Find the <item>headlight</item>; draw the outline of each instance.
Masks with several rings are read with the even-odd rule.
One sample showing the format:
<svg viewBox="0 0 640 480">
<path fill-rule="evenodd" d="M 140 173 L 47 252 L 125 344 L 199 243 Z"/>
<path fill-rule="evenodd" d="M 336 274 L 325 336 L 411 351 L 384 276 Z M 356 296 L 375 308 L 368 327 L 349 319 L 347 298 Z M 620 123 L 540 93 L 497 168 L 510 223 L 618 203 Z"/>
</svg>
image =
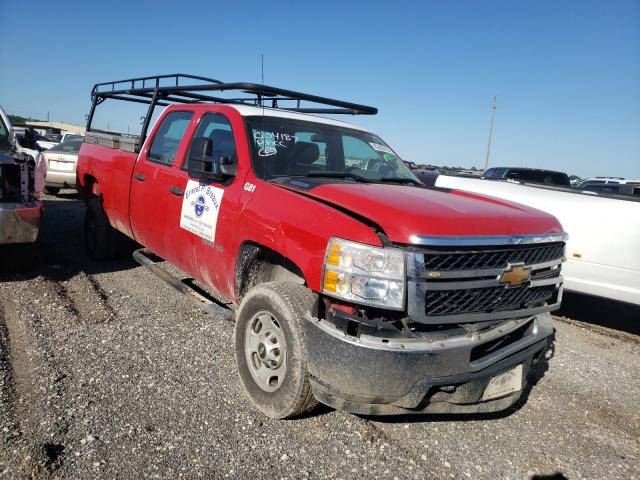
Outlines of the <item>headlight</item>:
<svg viewBox="0 0 640 480">
<path fill-rule="evenodd" d="M 402 310 L 404 306 L 405 286 L 405 268 L 404 253 L 400 249 L 375 247 L 335 238 L 331 238 L 328 244 L 323 272 L 322 291 L 328 295 L 361 304 L 396 310 Z"/>
</svg>

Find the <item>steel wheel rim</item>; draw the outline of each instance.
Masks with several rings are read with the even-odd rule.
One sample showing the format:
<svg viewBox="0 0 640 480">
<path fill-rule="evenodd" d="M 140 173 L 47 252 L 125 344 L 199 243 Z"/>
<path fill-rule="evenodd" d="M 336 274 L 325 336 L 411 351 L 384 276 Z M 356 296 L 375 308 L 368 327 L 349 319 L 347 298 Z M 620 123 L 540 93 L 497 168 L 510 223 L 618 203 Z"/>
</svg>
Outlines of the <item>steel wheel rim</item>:
<svg viewBox="0 0 640 480">
<path fill-rule="evenodd" d="M 275 392 L 284 382 L 287 364 L 287 350 L 285 336 L 281 324 L 274 315 L 266 311 L 258 311 L 246 325 L 244 347 L 247 366 L 254 381 L 261 389 L 267 392 Z"/>
</svg>

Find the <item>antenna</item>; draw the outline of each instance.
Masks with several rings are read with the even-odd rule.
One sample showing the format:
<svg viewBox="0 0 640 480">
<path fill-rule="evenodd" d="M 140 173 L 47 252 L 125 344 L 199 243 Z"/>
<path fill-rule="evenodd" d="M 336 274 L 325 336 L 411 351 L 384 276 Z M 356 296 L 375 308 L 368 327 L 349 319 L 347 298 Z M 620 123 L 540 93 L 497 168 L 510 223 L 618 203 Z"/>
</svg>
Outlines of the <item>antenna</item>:
<svg viewBox="0 0 640 480">
<path fill-rule="evenodd" d="M 496 96 L 494 96 L 493 99 L 492 112 L 491 116 L 489 133 L 488 142 L 485 161 L 485 170 L 487 170 L 489 163 L 490 153 L 492 138 L 492 134 L 494 122 L 495 113 L 496 109 Z"/>
<path fill-rule="evenodd" d="M 264 103 L 262 97 L 258 94 L 258 100 L 262 108 L 262 127 L 261 136 L 263 144 L 261 148 L 265 148 L 266 143 L 265 128 L 265 110 Z M 261 74 L 262 86 L 264 87 L 265 83 L 264 82 L 264 55 L 265 54 L 261 53 Z M 267 160 L 266 156 L 262 157 L 263 165 L 263 171 L 266 171 L 266 166 Z M 254 134 L 254 142 L 256 142 L 255 133 Z"/>
</svg>

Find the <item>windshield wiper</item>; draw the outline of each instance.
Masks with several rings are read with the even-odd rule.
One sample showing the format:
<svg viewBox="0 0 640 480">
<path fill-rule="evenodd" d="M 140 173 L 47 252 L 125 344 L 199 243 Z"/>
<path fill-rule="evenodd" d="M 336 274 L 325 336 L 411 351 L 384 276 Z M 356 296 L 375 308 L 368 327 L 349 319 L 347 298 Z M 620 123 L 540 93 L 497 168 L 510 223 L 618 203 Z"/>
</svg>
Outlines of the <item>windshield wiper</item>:
<svg viewBox="0 0 640 480">
<path fill-rule="evenodd" d="M 368 178 L 352 172 L 334 171 L 312 171 L 302 175 L 280 174 L 270 177 L 270 181 L 276 178 L 288 177 L 299 178 L 309 177 L 310 178 L 335 178 L 348 179 L 363 183 L 393 183 L 417 185 L 423 185 L 419 181 L 409 178 L 386 177 L 380 178 Z"/>
<path fill-rule="evenodd" d="M 311 171 L 304 176 L 311 177 L 336 178 L 340 178 L 351 179 L 359 182 L 366 183 L 370 183 L 371 180 L 363 176 L 355 174 L 350 172 L 334 171 Z"/>
<path fill-rule="evenodd" d="M 405 184 L 408 183 L 412 185 L 422 185 L 422 183 L 414 179 L 408 178 L 407 178 L 385 177 L 383 178 L 374 180 L 376 181 L 384 183 L 401 183 Z"/>
</svg>

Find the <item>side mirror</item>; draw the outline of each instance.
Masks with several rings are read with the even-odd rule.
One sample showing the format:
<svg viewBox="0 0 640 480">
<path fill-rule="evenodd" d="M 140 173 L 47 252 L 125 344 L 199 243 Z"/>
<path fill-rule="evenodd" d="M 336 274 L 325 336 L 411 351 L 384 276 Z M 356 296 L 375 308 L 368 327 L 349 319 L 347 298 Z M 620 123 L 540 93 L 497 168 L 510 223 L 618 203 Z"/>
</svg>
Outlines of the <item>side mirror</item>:
<svg viewBox="0 0 640 480">
<path fill-rule="evenodd" d="M 213 155 L 213 143 L 211 139 L 207 138 L 195 138 L 189 151 L 188 164 L 188 171 L 189 177 L 196 179 L 210 179 L 223 181 L 236 175 L 237 168 L 235 162 L 224 155 L 216 159 Z"/>
<path fill-rule="evenodd" d="M 237 172 L 236 164 L 233 160 L 226 156 L 221 156 L 214 160 L 213 167 L 214 172 L 219 176 L 225 179 L 235 176 Z"/>
</svg>

